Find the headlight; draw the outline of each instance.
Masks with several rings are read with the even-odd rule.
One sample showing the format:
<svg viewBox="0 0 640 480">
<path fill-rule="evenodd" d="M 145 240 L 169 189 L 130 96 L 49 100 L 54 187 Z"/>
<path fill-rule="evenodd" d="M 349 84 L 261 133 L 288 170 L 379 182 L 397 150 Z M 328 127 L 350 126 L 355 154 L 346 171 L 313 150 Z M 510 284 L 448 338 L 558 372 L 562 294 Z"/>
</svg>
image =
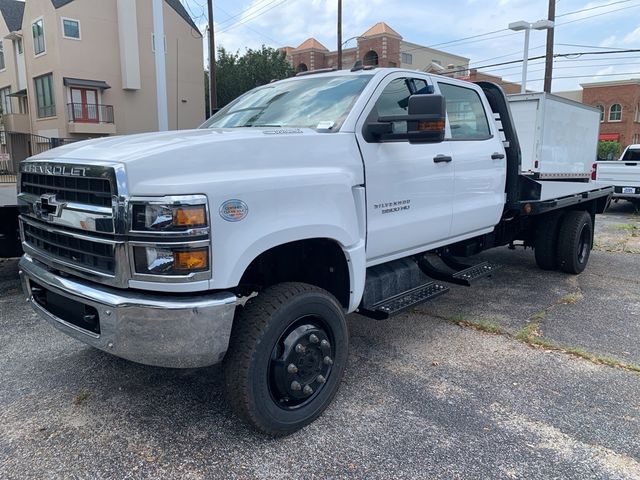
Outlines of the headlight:
<svg viewBox="0 0 640 480">
<path fill-rule="evenodd" d="M 175 247 L 177 248 L 155 246 L 153 247 L 140 247 L 134 247 L 135 268 L 137 273 L 141 274 L 164 275 L 188 275 L 194 273 L 206 271 L 209 269 L 209 247 L 197 248 L 193 248 Z"/>
<path fill-rule="evenodd" d="M 149 203 L 147 204 L 134 204 L 132 207 L 132 230 L 137 231 L 160 232 L 164 231 L 171 232 L 179 232 L 199 228 L 203 228 L 207 226 L 207 215 L 205 205 L 177 205 Z"/>
</svg>

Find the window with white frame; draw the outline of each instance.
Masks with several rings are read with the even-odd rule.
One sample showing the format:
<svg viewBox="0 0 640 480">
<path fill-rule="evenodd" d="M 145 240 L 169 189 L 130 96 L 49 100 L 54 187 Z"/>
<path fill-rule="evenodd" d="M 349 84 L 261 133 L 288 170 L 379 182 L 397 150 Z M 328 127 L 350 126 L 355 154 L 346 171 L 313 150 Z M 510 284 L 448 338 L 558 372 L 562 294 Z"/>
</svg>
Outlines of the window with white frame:
<svg viewBox="0 0 640 480">
<path fill-rule="evenodd" d="M 7 87 L 0 89 L 0 108 L 2 109 L 1 114 L 9 114 L 13 113 L 12 108 L 11 97 L 9 96 L 11 92 L 11 87 Z"/>
<path fill-rule="evenodd" d="M 55 100 L 53 86 L 53 76 L 52 73 L 35 78 L 34 78 L 37 106 L 37 118 L 43 118 L 52 117 L 56 115 Z"/>
<path fill-rule="evenodd" d="M 602 105 L 596 105 L 596 107 L 600 112 L 600 122 L 604 122 L 605 110 L 604 106 Z"/>
<path fill-rule="evenodd" d="M 640 103 L 636 105 L 635 114 L 634 122 L 640 122 Z"/>
<path fill-rule="evenodd" d="M 66 18 L 62 18 L 62 22 L 63 36 L 64 38 L 73 39 L 79 40 L 81 38 L 80 29 L 80 22 L 77 20 Z"/>
<path fill-rule="evenodd" d="M 39 55 L 45 52 L 46 48 L 45 46 L 44 27 L 44 23 L 43 19 L 38 19 L 32 23 L 32 34 L 34 46 L 34 54 Z"/>
<path fill-rule="evenodd" d="M 622 107 L 621 105 L 617 103 L 610 106 L 609 115 L 609 120 L 610 122 L 614 122 L 621 121 L 622 113 Z"/>
<path fill-rule="evenodd" d="M 401 54 L 402 58 L 401 59 L 404 64 L 412 65 L 413 61 L 413 57 L 412 54 L 408 53 L 403 53 Z"/>
<path fill-rule="evenodd" d="M 4 44 L 2 40 L 0 38 L 0 71 L 5 69 L 6 67 L 5 63 Z"/>
</svg>

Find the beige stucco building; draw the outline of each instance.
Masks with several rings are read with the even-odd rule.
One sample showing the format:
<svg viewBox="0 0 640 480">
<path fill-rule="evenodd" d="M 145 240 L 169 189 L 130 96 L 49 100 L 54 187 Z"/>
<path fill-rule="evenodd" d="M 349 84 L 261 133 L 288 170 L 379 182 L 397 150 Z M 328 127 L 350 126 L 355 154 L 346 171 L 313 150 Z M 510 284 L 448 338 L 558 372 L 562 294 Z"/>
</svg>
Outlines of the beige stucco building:
<svg viewBox="0 0 640 480">
<path fill-rule="evenodd" d="M 0 101 L 5 130 L 31 133 L 53 138 L 79 138 L 152 131 L 158 129 L 155 59 L 155 40 L 153 32 L 152 0 L 4 0 L 0 0 L 0 36 L 3 52 L 0 56 Z M 201 34 L 179 0 L 165 0 L 163 9 L 165 33 L 167 96 L 170 129 L 196 128 L 204 119 L 203 43 Z"/>
</svg>

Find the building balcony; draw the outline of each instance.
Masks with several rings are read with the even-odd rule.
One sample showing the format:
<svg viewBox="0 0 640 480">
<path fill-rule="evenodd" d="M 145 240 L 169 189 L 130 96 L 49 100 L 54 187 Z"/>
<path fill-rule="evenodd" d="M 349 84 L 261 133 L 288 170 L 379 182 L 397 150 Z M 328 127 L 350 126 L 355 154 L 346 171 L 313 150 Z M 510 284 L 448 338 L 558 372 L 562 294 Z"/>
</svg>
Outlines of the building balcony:
<svg viewBox="0 0 640 480">
<path fill-rule="evenodd" d="M 28 114 L 17 114 L 11 113 L 2 115 L 4 127 L 5 131 L 19 132 L 24 133 L 29 133 L 31 125 L 30 124 L 30 119 Z"/>
<path fill-rule="evenodd" d="M 69 122 L 69 133 L 80 134 L 114 135 L 116 131 L 114 116 L 114 110 L 112 105 L 87 104 L 83 103 L 68 103 L 67 107 Z"/>
</svg>

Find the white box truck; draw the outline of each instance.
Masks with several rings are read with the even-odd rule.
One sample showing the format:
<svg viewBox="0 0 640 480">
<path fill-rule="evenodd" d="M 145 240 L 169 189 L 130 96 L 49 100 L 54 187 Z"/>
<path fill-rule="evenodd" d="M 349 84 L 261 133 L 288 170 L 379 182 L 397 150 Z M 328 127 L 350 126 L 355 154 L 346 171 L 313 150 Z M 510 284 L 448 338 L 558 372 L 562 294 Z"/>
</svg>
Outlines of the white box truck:
<svg viewBox="0 0 640 480">
<path fill-rule="evenodd" d="M 520 142 L 522 154 L 522 173 L 538 179 L 569 179 L 586 181 L 590 178 L 593 164 L 597 155 L 597 145 L 600 122 L 600 113 L 598 109 L 571 100 L 545 93 L 527 93 L 507 96 Z"/>
</svg>

